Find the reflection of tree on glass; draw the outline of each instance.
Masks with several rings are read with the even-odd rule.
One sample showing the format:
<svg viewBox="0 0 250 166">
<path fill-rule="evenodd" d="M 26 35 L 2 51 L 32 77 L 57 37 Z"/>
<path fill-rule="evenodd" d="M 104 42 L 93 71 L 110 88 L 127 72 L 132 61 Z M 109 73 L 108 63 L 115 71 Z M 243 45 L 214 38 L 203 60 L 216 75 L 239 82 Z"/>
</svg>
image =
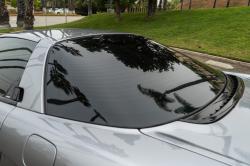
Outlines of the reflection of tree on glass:
<svg viewBox="0 0 250 166">
<path fill-rule="evenodd" d="M 60 43 L 58 43 L 52 48 L 51 52 L 54 53 L 55 50 L 60 51 L 58 50 L 62 49 L 71 54 L 74 56 L 77 56 L 82 57 L 82 56 L 79 51 L 79 50 L 72 48 L 74 47 L 69 47 L 64 45 Z"/>
<path fill-rule="evenodd" d="M 66 69 L 60 64 L 59 64 L 55 59 L 53 63 L 51 63 L 49 62 L 48 64 L 53 66 L 50 69 L 50 79 L 47 83 L 47 86 L 52 82 L 55 87 L 63 90 L 67 95 L 71 94 L 71 95 L 75 94 L 76 96 L 77 97 L 69 100 L 50 99 L 47 99 L 47 102 L 51 104 L 59 105 L 63 105 L 78 101 L 82 103 L 83 105 L 87 107 L 91 107 L 91 105 L 85 95 L 76 87 L 71 85 L 71 83 L 64 77 L 69 74 L 68 73 Z M 98 112 L 94 109 L 95 114 L 96 114 L 90 121 L 92 122 L 98 118 L 98 117 L 100 118 L 107 123 L 107 121 L 101 116 L 99 112 Z"/>
<path fill-rule="evenodd" d="M 95 114 L 97 114 L 89 121 L 93 122 L 98 118 L 100 118 L 107 123 L 106 119 L 101 116 L 101 114 L 94 109 Z"/>
<path fill-rule="evenodd" d="M 173 103 L 176 101 L 173 99 L 168 97 L 163 93 L 156 91 L 152 89 L 146 88 L 141 87 L 141 85 L 137 85 L 138 90 L 143 94 L 152 98 L 155 102 L 160 108 L 165 110 L 166 111 L 171 112 L 171 111 L 167 106 L 168 103 Z"/>
<path fill-rule="evenodd" d="M 189 103 L 181 97 L 176 93 L 174 93 L 174 95 L 177 100 L 182 106 L 183 107 L 180 107 L 173 111 L 178 114 L 188 114 L 192 112 L 197 109 L 199 109 L 193 106 L 193 105 Z"/>
<path fill-rule="evenodd" d="M 179 60 L 173 56 L 174 53 L 163 47 L 141 36 L 131 35 L 125 35 L 121 38 L 120 36 L 112 35 L 106 36 L 98 36 L 91 38 L 86 38 L 74 40 L 75 43 L 85 48 L 91 52 L 98 52 L 105 51 L 112 54 L 127 67 L 139 69 L 143 70 L 145 72 L 150 72 L 157 71 L 161 72 L 165 71 L 174 70 L 174 64 L 177 63 L 179 64 Z"/>
</svg>

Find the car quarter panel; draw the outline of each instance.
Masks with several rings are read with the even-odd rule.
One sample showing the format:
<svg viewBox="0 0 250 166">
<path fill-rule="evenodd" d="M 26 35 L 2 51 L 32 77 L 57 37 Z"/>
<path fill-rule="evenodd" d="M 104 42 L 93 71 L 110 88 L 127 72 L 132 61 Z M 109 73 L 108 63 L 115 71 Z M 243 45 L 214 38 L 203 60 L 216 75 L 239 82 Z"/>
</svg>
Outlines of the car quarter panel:
<svg viewBox="0 0 250 166">
<path fill-rule="evenodd" d="M 250 132 L 246 129 L 250 124 L 250 113 L 249 109 L 250 107 L 249 103 L 250 99 L 250 80 L 243 79 L 245 86 L 245 90 L 243 95 L 240 101 L 230 113 L 226 116 L 220 120 L 214 123 L 210 124 L 196 124 L 177 121 L 172 123 L 157 127 L 152 128 L 142 129 L 141 132 L 147 135 L 178 146 L 192 151 L 206 156 L 211 157 L 216 159 L 218 155 L 216 154 L 220 154 L 227 157 L 226 162 L 231 165 L 237 165 L 236 161 L 230 159 L 238 160 L 242 164 L 250 165 L 250 153 L 248 144 L 250 139 Z"/>
<path fill-rule="evenodd" d="M 0 135 L 0 148 L 4 154 L 13 160 L 18 165 L 23 165 L 22 156 L 25 143 L 31 135 L 37 135 L 49 141 L 56 146 L 57 154 L 54 166 L 98 166 L 102 165 L 115 166 L 121 165 L 132 166 L 153 166 L 151 165 L 163 166 L 169 165 L 180 166 L 187 165 L 220 166 L 228 165 L 217 161 L 164 142 L 144 135 L 136 129 L 126 129 L 109 127 L 90 124 L 78 122 L 45 115 L 19 108 L 15 108 L 7 117 L 3 125 Z M 37 163 L 36 166 L 42 166 Z"/>
<path fill-rule="evenodd" d="M 37 45 L 32 54 L 27 64 L 22 77 L 19 87 L 23 88 L 24 89 L 24 93 L 23 100 L 17 104 L 17 106 L 23 108 L 37 112 L 43 113 L 43 82 L 45 63 L 48 50 L 52 44 L 53 43 L 47 40 L 41 40 Z"/>
<path fill-rule="evenodd" d="M 1 102 L 0 103 L 0 129 L 4 121 L 7 116 L 15 107 L 15 106 Z"/>
</svg>

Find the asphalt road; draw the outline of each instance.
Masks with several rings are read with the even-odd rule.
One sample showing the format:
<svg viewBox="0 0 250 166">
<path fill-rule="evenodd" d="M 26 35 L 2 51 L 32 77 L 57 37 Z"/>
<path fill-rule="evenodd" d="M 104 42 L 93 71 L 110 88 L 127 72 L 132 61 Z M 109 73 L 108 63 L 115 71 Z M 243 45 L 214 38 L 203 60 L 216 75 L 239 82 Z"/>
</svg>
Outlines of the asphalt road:
<svg viewBox="0 0 250 166">
<path fill-rule="evenodd" d="M 47 22 L 47 26 L 49 25 L 53 25 L 65 23 L 65 17 L 63 16 L 35 16 L 34 28 L 35 27 L 42 26 L 46 26 L 46 22 Z M 67 16 L 67 22 L 70 22 L 81 19 L 82 18 L 86 16 Z M 16 22 L 17 17 L 12 17 L 14 16 L 10 17 L 10 21 L 11 27 L 17 27 Z"/>
</svg>

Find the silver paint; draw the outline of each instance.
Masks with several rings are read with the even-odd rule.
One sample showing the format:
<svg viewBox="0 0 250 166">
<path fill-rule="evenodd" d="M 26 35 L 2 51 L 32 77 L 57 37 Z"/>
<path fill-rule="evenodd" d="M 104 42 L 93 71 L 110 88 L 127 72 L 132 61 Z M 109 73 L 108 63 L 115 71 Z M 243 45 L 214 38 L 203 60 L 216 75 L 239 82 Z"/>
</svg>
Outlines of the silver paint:
<svg viewBox="0 0 250 166">
<path fill-rule="evenodd" d="M 53 166 L 54 164 L 55 159 L 56 155 L 56 149 L 54 145 L 48 141 L 41 137 L 36 135 L 31 135 L 33 136 L 30 136 L 25 145 L 23 155 L 23 162 L 25 166 L 34 166 L 39 164 L 40 165 L 49 166 Z"/>
<path fill-rule="evenodd" d="M 217 161 L 164 142 L 141 134 L 137 129 L 126 129 L 109 127 L 73 121 L 45 115 L 19 108 L 15 108 L 7 117 L 0 133 L 0 150 L 20 166 L 24 164 L 22 162 L 22 157 L 23 148 L 27 139 L 34 134 L 41 136 L 55 145 L 57 149 L 57 154 L 54 166 L 98 166 L 102 165 L 113 166 L 153 166 L 151 165 L 164 166 L 168 165 L 179 166 L 188 165 L 192 166 L 196 165 L 209 166 L 223 166 L 227 165 Z M 38 162 L 35 166 L 45 166 L 39 163 Z"/>
<path fill-rule="evenodd" d="M 178 121 L 168 124 L 162 126 L 145 129 L 142 129 L 141 132 L 147 135 L 172 144 L 212 158 L 217 159 L 231 165 L 250 165 L 250 151 L 249 149 L 250 131 L 247 129 L 250 124 L 250 109 L 249 111 L 250 105 L 249 106 L 250 96 L 250 80 L 243 79 L 245 86 L 245 91 L 241 100 L 231 112 L 226 116 L 220 120 L 214 123 L 202 125 L 182 122 Z M 238 162 L 234 161 L 237 160 Z"/>
<path fill-rule="evenodd" d="M 221 120 L 212 124 L 204 125 L 191 124 L 183 122 L 175 122 L 154 128 L 142 129 L 141 132 L 136 129 L 126 129 L 102 126 L 74 121 L 50 116 L 44 114 L 43 102 L 44 96 L 43 92 L 44 82 L 45 66 L 48 50 L 56 42 L 82 36 L 87 36 L 99 34 L 126 34 L 124 33 L 100 30 L 72 29 L 57 29 L 55 30 L 23 31 L 4 35 L 0 37 L 15 37 L 39 42 L 32 54 L 23 75 L 20 83 L 20 87 L 24 88 L 24 97 L 22 102 L 18 103 L 16 108 L 7 104 L 1 103 L 0 112 L 0 122 L 3 123 L 0 132 L 0 151 L 2 152 L 15 163 L 20 166 L 24 165 L 22 156 L 26 142 L 31 138 L 38 142 L 42 142 L 50 147 L 54 145 L 57 150 L 54 166 L 98 166 L 103 165 L 114 166 L 118 165 L 135 166 L 153 166 L 151 165 L 164 166 L 168 165 L 179 166 L 187 165 L 194 166 L 198 165 L 207 166 L 219 166 L 228 165 L 243 166 L 250 165 L 250 151 L 248 147 L 248 140 L 250 140 L 250 133 L 248 129 L 250 114 L 250 76 L 245 74 L 241 75 L 246 86 L 244 95 L 234 110 Z M 41 149 L 38 144 L 33 144 L 32 147 L 38 147 L 35 149 Z M 48 164 L 41 163 L 37 163 L 36 166 L 43 166 Z M 30 162 L 36 162 L 35 158 Z M 45 141 L 43 140 L 48 140 L 51 144 Z"/>
<path fill-rule="evenodd" d="M 53 43 L 43 40 L 41 40 L 37 45 L 34 50 L 27 64 L 22 77 L 19 87 L 23 88 L 24 89 L 24 93 L 23 100 L 16 105 L 20 107 L 41 113 L 43 109 L 43 90 L 40 88 L 43 86 L 44 74 L 44 68 L 46 60 L 48 49 L 51 45 Z"/>
<path fill-rule="evenodd" d="M 4 121 L 7 116 L 15 107 L 15 106 L 1 102 L 0 113 L 0 130 L 1 128 L 1 127 Z"/>
<path fill-rule="evenodd" d="M 3 35 L 3 37 L 7 37 L 7 36 L 23 38 L 29 39 L 34 41 L 40 38 L 41 39 L 45 39 L 57 42 L 60 41 L 73 38 L 92 35 L 112 34 L 132 34 L 130 33 L 119 32 L 113 31 L 104 30 L 90 29 L 82 29 L 72 28 L 70 29 L 51 29 L 39 30 L 23 31 L 15 32 Z"/>
</svg>

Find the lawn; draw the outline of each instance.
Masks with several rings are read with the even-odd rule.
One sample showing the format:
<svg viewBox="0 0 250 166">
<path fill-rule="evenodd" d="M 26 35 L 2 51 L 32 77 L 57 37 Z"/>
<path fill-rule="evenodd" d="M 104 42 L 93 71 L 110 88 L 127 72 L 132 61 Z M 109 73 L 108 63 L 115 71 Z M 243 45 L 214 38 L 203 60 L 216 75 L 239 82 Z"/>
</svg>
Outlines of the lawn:
<svg viewBox="0 0 250 166">
<path fill-rule="evenodd" d="M 36 29 L 51 28 L 81 28 L 102 29 L 134 33 L 142 35 L 154 40 L 164 45 L 178 47 L 196 51 L 209 53 L 215 55 L 250 62 L 250 7 L 234 7 L 232 8 L 202 9 L 196 10 L 186 10 L 166 11 L 158 12 L 158 14 L 155 18 L 145 19 L 146 13 L 126 13 L 120 14 L 123 20 L 119 22 L 115 21 L 115 14 L 96 14 L 67 24 L 63 24 L 45 27 L 36 27 Z"/>
</svg>

